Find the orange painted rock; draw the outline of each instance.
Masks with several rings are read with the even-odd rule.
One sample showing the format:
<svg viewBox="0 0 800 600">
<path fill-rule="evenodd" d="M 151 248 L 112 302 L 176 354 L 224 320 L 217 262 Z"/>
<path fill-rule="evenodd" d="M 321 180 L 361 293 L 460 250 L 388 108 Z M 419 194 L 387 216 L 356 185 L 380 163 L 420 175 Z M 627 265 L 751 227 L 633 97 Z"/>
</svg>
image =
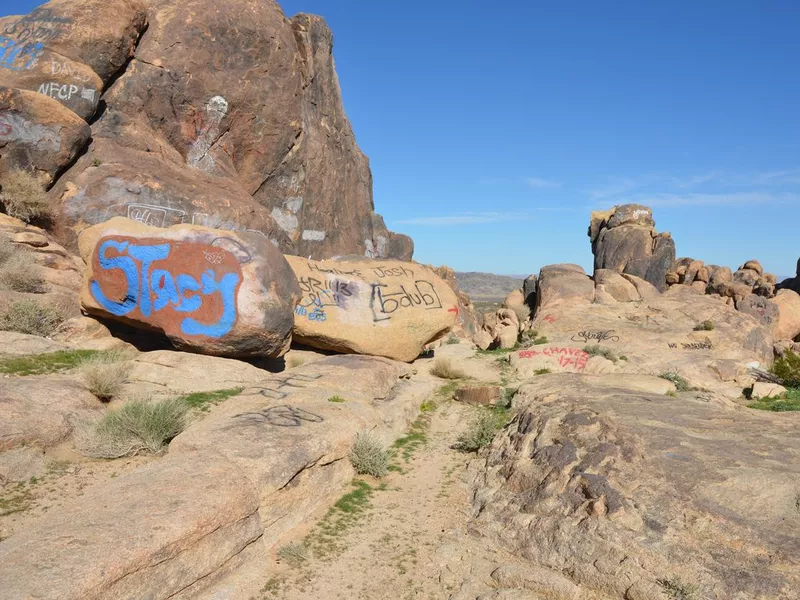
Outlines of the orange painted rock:
<svg viewBox="0 0 800 600">
<path fill-rule="evenodd" d="M 124 218 L 115 218 L 82 231 L 79 240 L 80 255 L 88 266 L 80 304 L 88 313 L 166 335 L 177 348 L 211 355 L 237 357 L 280 356 L 287 350 L 291 341 L 293 310 L 299 296 L 299 289 L 287 262 L 276 248 L 260 236 L 187 225 L 174 226 L 164 229 L 152 227 Z"/>
<path fill-rule="evenodd" d="M 300 302 L 295 309 L 294 337 L 298 341 L 313 347 L 341 352 L 381 356 L 403 361 L 413 361 L 420 353 L 424 345 L 441 337 L 452 329 L 458 318 L 458 298 L 447 283 L 430 268 L 416 263 L 390 260 L 348 259 L 316 261 L 293 256 L 286 256 L 297 278 L 302 294 Z"/>
</svg>

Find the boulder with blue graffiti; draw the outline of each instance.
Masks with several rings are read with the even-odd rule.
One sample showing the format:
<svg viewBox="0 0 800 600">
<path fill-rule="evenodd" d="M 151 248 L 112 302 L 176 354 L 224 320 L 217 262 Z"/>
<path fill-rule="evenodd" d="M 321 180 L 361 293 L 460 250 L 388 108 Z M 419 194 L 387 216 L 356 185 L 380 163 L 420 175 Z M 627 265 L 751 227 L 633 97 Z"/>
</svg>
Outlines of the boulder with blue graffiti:
<svg viewBox="0 0 800 600">
<path fill-rule="evenodd" d="M 262 236 L 190 225 L 180 225 L 167 228 L 151 227 L 123 217 L 118 217 L 84 230 L 78 240 L 81 255 L 87 267 L 80 305 L 91 315 L 166 336 L 176 348 L 211 355 L 243 358 L 282 356 L 291 344 L 294 307 L 300 297 L 300 289 L 291 268 L 281 253 Z"/>
<path fill-rule="evenodd" d="M 350 257 L 335 260 L 317 261 L 287 255 L 287 259 L 296 276 L 302 295 L 300 302 L 295 308 L 294 338 L 312 347 L 339 352 L 379 356 L 409 362 L 418 357 L 425 345 L 442 337 L 453 329 L 459 316 L 459 299 L 449 285 L 430 267 L 413 262 L 390 260 L 379 260 Z"/>
</svg>

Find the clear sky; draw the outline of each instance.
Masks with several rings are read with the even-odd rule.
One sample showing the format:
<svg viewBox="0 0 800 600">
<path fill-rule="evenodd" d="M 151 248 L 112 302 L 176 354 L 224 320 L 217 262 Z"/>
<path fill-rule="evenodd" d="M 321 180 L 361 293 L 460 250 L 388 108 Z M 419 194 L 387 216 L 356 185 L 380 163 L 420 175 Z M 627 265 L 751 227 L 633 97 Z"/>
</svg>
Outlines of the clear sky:
<svg viewBox="0 0 800 600">
<path fill-rule="evenodd" d="M 468 0 L 382 2 L 375 0 L 281 0 L 287 16 L 304 11 L 325 16 L 335 35 L 334 52 L 346 109 L 361 147 L 371 160 L 376 206 L 391 228 L 414 237 L 417 260 L 471 270 L 524 275 L 552 262 L 576 262 L 590 268 L 591 254 L 586 230 L 591 210 L 637 201 L 653 207 L 658 229 L 672 232 L 680 255 L 735 267 L 753 256 L 778 275 L 793 275 L 800 248 L 800 8 L 798 1 L 634 1 L 557 3 L 519 0 L 490 3 Z M 27 12 L 36 2 L 4 0 L 0 13 Z"/>
</svg>

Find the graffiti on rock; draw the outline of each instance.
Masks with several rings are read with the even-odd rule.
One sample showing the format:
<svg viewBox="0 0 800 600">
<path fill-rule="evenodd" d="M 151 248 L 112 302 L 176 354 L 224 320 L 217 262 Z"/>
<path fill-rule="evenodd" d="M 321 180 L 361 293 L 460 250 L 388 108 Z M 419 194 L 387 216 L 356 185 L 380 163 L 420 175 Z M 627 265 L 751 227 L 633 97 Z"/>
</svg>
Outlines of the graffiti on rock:
<svg viewBox="0 0 800 600">
<path fill-rule="evenodd" d="M 27 15 L 6 26 L 0 37 L 0 68 L 19 71 L 29 69 L 35 66 L 46 43 L 56 40 L 71 26 L 71 19 L 56 17 L 50 8 L 38 8 Z"/>
<path fill-rule="evenodd" d="M 61 144 L 59 134 L 56 129 L 26 120 L 18 113 L 10 111 L 2 111 L 0 115 L 0 142 L 18 142 L 25 145 L 34 146 L 41 149 L 56 152 L 60 149 Z"/>
<path fill-rule="evenodd" d="M 611 341 L 615 342 L 620 340 L 619 336 L 614 335 L 614 330 L 601 331 L 582 330 L 571 338 L 572 341 L 580 342 L 581 341 L 586 342 L 595 341 L 599 342 L 604 341 Z"/>
<path fill-rule="evenodd" d="M 76 96 L 93 103 L 95 99 L 96 90 L 92 88 L 82 88 L 77 85 L 73 84 L 54 82 L 49 82 L 40 84 L 38 89 L 38 93 L 48 96 L 54 99 L 65 101 L 70 101 Z"/>
<path fill-rule="evenodd" d="M 298 407 L 289 405 L 279 405 L 270 407 L 254 412 L 241 413 L 235 417 L 240 418 L 250 421 L 255 424 L 265 423 L 277 427 L 300 427 L 303 422 L 312 423 L 321 423 L 325 419 L 319 415 Z"/>
<path fill-rule="evenodd" d="M 276 376 L 268 386 L 263 386 L 260 393 L 265 396 L 275 399 L 285 399 L 293 389 L 302 389 L 308 386 L 307 384 L 320 378 L 321 374 L 294 374 L 287 376 Z"/>
<path fill-rule="evenodd" d="M 220 137 L 220 123 L 228 112 L 229 104 L 223 96 L 214 96 L 207 102 L 204 111 L 200 113 L 196 120 L 195 127 L 196 138 L 187 155 L 187 163 L 191 166 L 206 171 L 212 170 L 216 164 L 213 158 L 209 153 L 212 147 Z"/>
<path fill-rule="evenodd" d="M 399 311 L 403 309 L 418 308 L 428 310 L 444 308 L 442 303 L 432 283 L 425 280 L 415 280 L 413 288 L 407 289 L 405 284 L 391 286 L 386 284 L 373 283 L 370 304 L 375 322 L 388 320 Z"/>
<path fill-rule="evenodd" d="M 221 247 L 191 242 L 169 241 L 158 239 L 141 239 L 112 236 L 101 239 L 97 245 L 93 259 L 93 275 L 89 285 L 91 295 L 101 308 L 112 315 L 142 322 L 164 330 L 168 334 L 220 338 L 229 333 L 237 321 L 237 295 L 242 279 L 241 269 L 236 256 Z M 208 261 L 207 256 L 214 256 L 213 262 Z"/>
<path fill-rule="evenodd" d="M 713 344 L 710 342 L 693 342 L 691 343 L 681 343 L 682 349 L 687 350 L 713 350 Z M 671 349 L 677 349 L 679 344 L 675 343 L 668 343 L 668 347 Z"/>
<path fill-rule="evenodd" d="M 560 367 L 573 367 L 579 371 L 584 371 L 590 354 L 582 350 L 574 348 L 558 347 L 552 347 L 539 350 L 533 349 L 520 351 L 518 355 L 520 359 L 533 358 L 539 356 L 555 357 Z"/>
</svg>

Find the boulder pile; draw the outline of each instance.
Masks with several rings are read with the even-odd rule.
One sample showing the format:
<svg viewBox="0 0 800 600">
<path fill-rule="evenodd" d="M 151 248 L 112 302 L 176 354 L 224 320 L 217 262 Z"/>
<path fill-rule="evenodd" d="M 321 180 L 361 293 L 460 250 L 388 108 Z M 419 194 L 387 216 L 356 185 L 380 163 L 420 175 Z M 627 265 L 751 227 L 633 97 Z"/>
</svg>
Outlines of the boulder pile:
<svg viewBox="0 0 800 600">
<path fill-rule="evenodd" d="M 606 269 L 635 276 L 648 282 L 662 292 L 665 288 L 665 276 L 675 259 L 675 244 L 669 233 L 656 233 L 652 210 L 648 207 L 636 204 L 627 204 L 614 207 L 607 211 L 592 212 L 590 225 L 588 233 L 591 240 L 595 270 Z"/>
</svg>

